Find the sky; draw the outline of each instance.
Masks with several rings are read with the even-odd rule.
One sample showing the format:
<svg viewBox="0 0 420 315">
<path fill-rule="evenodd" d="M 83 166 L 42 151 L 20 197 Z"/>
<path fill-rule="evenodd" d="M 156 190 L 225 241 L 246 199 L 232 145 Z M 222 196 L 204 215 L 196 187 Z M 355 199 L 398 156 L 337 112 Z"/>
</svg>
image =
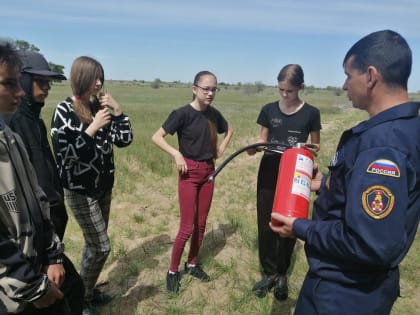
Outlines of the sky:
<svg viewBox="0 0 420 315">
<path fill-rule="evenodd" d="M 392 29 L 405 37 L 413 52 L 413 66 L 408 88 L 410 92 L 420 91 L 420 1 L 416 0 L 211 0 L 204 1 L 178 0 L 74 0 L 68 1 L 46 0 L 16 0 L 2 2 L 0 12 L 1 26 L 0 37 L 26 41 L 38 47 L 48 61 L 65 66 L 64 73 L 68 76 L 73 60 L 82 55 L 90 56 L 98 60 L 104 67 L 106 79 L 123 80 L 152 80 L 191 82 L 198 71 L 209 70 L 216 74 L 218 81 L 231 84 L 261 82 L 268 85 L 275 85 L 278 72 L 285 64 L 298 63 L 304 68 L 306 86 L 325 87 L 330 86 L 341 87 L 345 78 L 342 65 L 344 55 L 355 42 L 364 36 L 377 30 Z"/>
</svg>

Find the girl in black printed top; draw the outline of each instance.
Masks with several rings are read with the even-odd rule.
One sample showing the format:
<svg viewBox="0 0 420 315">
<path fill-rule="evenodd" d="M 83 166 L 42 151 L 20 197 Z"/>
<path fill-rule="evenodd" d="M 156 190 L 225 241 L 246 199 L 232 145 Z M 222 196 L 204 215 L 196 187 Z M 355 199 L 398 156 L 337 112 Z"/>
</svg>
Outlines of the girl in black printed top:
<svg viewBox="0 0 420 315">
<path fill-rule="evenodd" d="M 180 210 L 180 227 L 173 246 L 170 266 L 166 276 L 167 291 L 175 293 L 179 291 L 180 273 L 178 269 L 183 251 L 187 241 L 191 236 L 191 243 L 188 258 L 184 266 L 186 272 L 203 281 L 209 281 L 209 277 L 197 262 L 198 253 L 203 239 L 207 217 L 210 209 L 214 186 L 214 182 L 207 182 L 214 169 L 214 160 L 222 155 L 232 136 L 232 131 L 227 122 L 218 110 L 211 106 L 217 91 L 217 79 L 213 73 L 206 71 L 201 71 L 195 77 L 192 89 L 193 95 L 192 102 L 173 111 L 164 123 L 162 127 L 158 129 L 152 138 L 153 142 L 164 151 L 173 156 L 179 173 L 178 190 Z M 168 134 L 173 135 L 176 131 L 178 138 L 179 150 L 168 144 L 164 138 Z M 219 147 L 217 143 L 217 133 L 224 134 L 224 138 Z"/>
<path fill-rule="evenodd" d="M 54 112 L 51 129 L 53 146 L 59 170 L 60 178 L 65 190 L 65 198 L 83 232 L 85 243 L 82 255 L 81 268 L 80 273 L 85 286 L 85 305 L 84 314 L 89 314 L 92 308 L 91 303 L 101 303 L 109 301 L 111 297 L 94 288 L 101 271 L 110 251 L 110 242 L 107 231 L 115 169 L 114 165 L 113 146 L 122 147 L 128 146 L 132 141 L 132 131 L 129 118 L 123 114 L 119 105 L 109 93 L 100 93 L 104 80 L 104 73 L 101 64 L 90 57 L 83 56 L 76 59 L 72 65 L 70 77 L 73 96 L 58 104 Z"/>
</svg>

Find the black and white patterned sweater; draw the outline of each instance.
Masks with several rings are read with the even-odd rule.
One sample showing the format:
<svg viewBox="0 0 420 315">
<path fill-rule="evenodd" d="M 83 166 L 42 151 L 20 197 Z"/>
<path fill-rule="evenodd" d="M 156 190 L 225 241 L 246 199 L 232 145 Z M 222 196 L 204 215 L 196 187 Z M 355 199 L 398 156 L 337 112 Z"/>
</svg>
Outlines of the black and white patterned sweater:
<svg viewBox="0 0 420 315">
<path fill-rule="evenodd" d="M 123 147 L 127 146 L 132 142 L 133 134 L 129 118 L 123 114 L 116 116 L 112 116 L 111 123 L 106 127 L 99 130 L 93 138 L 84 132 L 88 126 L 82 123 L 74 111 L 71 97 L 58 104 L 53 115 L 51 125 L 51 133 L 53 148 L 56 159 L 61 181 L 64 188 L 86 194 L 95 194 L 102 191 L 112 190 L 114 182 L 114 175 L 115 169 L 113 151 L 114 144 L 118 147 Z"/>
</svg>

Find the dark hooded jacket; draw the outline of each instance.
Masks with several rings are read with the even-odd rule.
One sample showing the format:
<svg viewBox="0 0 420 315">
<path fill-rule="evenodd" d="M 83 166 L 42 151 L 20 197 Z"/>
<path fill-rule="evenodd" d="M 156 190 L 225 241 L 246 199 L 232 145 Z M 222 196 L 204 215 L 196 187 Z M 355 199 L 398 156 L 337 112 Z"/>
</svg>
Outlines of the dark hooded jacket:
<svg viewBox="0 0 420 315">
<path fill-rule="evenodd" d="M 64 203 L 64 197 L 62 185 L 61 185 L 55 161 L 48 142 L 46 126 L 40 115 L 41 110 L 45 103 L 36 103 L 32 96 L 32 76 L 27 73 L 22 73 L 21 82 L 22 87 L 25 92 L 25 96 L 21 99 L 21 103 L 16 112 L 11 118 L 9 124 L 11 129 L 20 135 L 23 141 L 31 162 L 37 174 L 39 184 L 44 191 L 50 203 L 51 209 L 58 206 L 61 208 Z M 54 215 L 68 216 L 65 212 L 60 214 L 54 213 L 51 214 L 54 222 Z"/>
</svg>

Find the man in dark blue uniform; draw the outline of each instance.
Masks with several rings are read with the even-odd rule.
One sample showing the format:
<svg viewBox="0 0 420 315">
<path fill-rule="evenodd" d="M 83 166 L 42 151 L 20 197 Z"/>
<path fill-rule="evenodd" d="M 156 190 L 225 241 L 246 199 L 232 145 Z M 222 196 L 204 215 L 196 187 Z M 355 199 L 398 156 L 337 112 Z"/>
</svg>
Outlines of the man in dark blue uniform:
<svg viewBox="0 0 420 315">
<path fill-rule="evenodd" d="M 309 268 L 296 305 L 295 315 L 330 314 L 390 314 L 393 305 L 399 294 L 399 264 L 407 253 L 415 237 L 420 217 L 420 104 L 408 100 L 407 83 L 411 71 L 412 57 L 410 47 L 401 35 L 389 30 L 372 33 L 358 41 L 345 56 L 343 64 L 347 78 L 343 86 L 354 107 L 368 111 L 369 119 L 346 131 L 342 135 L 335 155 L 330 162 L 328 176 L 323 176 L 318 172 L 313 180 L 312 189 L 320 193 L 313 206 L 313 220 L 297 219 L 272 213 L 271 228 L 284 237 L 295 236 L 305 241 L 305 247 Z"/>
</svg>

